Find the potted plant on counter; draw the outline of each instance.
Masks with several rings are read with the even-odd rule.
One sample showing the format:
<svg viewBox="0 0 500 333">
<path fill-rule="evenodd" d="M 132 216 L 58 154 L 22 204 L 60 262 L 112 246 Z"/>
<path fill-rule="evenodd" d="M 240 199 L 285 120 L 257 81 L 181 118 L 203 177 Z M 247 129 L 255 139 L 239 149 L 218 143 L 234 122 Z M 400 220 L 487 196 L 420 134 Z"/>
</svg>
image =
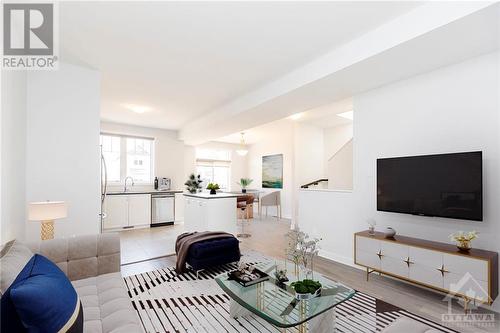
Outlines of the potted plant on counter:
<svg viewBox="0 0 500 333">
<path fill-rule="evenodd" d="M 241 178 L 239 184 L 242 189 L 242 193 L 246 193 L 247 192 L 247 188 L 253 181 L 253 179 L 247 178 Z"/>
<path fill-rule="evenodd" d="M 201 189 L 201 183 L 203 182 L 200 175 L 195 176 L 195 174 L 191 174 L 188 179 L 184 184 L 189 192 L 193 194 L 197 192 L 197 191 Z"/>
<path fill-rule="evenodd" d="M 215 195 L 217 190 L 221 189 L 220 188 L 218 184 L 216 183 L 209 183 L 207 187 L 208 190 L 210 190 L 210 194 L 213 195 Z"/>
</svg>

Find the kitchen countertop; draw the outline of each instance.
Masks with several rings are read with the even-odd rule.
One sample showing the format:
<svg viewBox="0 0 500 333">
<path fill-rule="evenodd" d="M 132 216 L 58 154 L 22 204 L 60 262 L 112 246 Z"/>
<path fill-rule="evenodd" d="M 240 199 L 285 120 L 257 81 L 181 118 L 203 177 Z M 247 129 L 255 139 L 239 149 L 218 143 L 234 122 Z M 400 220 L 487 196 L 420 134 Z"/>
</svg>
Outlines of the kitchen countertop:
<svg viewBox="0 0 500 333">
<path fill-rule="evenodd" d="M 112 191 L 107 193 L 107 195 L 123 195 L 142 194 L 170 194 L 181 193 L 184 191 L 178 190 L 128 190 L 127 192 L 121 191 Z"/>
<path fill-rule="evenodd" d="M 184 196 L 197 198 L 204 199 L 212 199 L 231 198 L 235 198 L 239 196 L 241 196 L 241 194 L 229 193 L 218 193 L 214 195 L 209 194 L 209 192 L 202 192 L 200 193 L 193 193 L 195 194 L 189 193 L 184 193 Z"/>
</svg>

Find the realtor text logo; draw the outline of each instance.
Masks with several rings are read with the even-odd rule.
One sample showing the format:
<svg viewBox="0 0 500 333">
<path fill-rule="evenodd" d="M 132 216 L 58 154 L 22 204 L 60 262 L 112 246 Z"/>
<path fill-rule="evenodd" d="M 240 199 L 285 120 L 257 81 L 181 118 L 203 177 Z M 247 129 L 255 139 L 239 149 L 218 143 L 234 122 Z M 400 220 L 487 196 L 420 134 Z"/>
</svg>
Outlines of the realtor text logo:
<svg viewBox="0 0 500 333">
<path fill-rule="evenodd" d="M 57 62 L 57 57 L 55 45 L 55 26 L 54 3 L 3 3 L 3 54 L 2 65 L 3 69 L 54 69 Z"/>
</svg>

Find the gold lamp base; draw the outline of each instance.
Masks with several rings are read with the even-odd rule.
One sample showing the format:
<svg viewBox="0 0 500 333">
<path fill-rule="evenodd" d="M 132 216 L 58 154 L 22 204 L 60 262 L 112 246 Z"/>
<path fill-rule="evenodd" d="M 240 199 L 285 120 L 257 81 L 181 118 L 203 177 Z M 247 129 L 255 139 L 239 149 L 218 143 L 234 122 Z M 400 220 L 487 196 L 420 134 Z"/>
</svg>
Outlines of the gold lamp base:
<svg viewBox="0 0 500 333">
<path fill-rule="evenodd" d="M 42 240 L 46 240 L 53 239 L 54 237 L 54 221 L 52 220 L 45 220 L 47 221 L 42 221 L 41 228 L 41 238 Z"/>
</svg>

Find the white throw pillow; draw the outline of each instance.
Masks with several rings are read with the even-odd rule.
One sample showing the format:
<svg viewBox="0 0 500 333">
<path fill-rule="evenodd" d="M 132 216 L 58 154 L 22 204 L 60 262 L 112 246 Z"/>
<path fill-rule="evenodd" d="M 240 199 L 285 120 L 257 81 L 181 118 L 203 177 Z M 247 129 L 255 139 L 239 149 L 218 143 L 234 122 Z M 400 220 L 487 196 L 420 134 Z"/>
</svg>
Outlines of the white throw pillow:
<svg viewBox="0 0 500 333">
<path fill-rule="evenodd" d="M 0 294 L 2 295 L 9 287 L 11 285 L 33 255 L 32 251 L 25 245 L 17 240 L 13 240 L 5 244 L 0 253 Z"/>
</svg>

